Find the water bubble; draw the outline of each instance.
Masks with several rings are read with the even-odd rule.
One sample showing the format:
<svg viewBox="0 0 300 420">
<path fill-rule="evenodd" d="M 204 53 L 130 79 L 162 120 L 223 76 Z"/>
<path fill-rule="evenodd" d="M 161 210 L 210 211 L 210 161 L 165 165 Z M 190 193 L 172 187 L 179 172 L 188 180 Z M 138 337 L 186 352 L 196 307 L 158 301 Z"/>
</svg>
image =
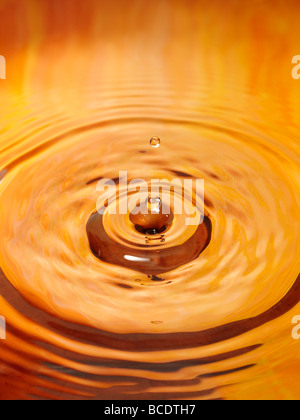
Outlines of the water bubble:
<svg viewBox="0 0 300 420">
<path fill-rule="evenodd" d="M 156 148 L 158 148 L 160 145 L 160 138 L 158 137 L 152 137 L 150 141 L 150 143 L 151 147 Z"/>
<path fill-rule="evenodd" d="M 146 200 L 146 204 L 148 208 L 151 213 L 159 213 L 161 208 L 161 201 L 160 197 L 154 197 L 148 196 Z"/>
</svg>

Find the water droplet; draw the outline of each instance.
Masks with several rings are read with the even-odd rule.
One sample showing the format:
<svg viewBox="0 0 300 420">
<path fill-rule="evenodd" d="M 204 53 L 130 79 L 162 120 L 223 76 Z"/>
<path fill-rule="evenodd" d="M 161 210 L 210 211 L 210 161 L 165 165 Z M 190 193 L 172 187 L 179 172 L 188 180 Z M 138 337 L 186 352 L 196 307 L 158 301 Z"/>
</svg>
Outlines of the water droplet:
<svg viewBox="0 0 300 420">
<path fill-rule="evenodd" d="M 146 200 L 146 204 L 149 210 L 152 214 L 159 213 L 160 211 L 161 205 L 161 201 L 160 197 L 154 197 L 149 196 Z"/>
<path fill-rule="evenodd" d="M 158 137 L 152 137 L 150 141 L 150 143 L 151 147 L 156 148 L 158 148 L 160 145 L 160 138 Z"/>
<path fill-rule="evenodd" d="M 158 235 L 164 232 L 172 222 L 174 218 L 174 216 L 170 208 L 164 205 L 160 197 L 154 196 L 152 197 L 150 196 L 146 198 L 145 203 L 142 203 L 138 210 L 138 212 L 134 211 L 131 212 L 129 218 L 131 222 L 135 225 L 135 229 L 139 232 L 147 236 L 152 235 Z"/>
</svg>

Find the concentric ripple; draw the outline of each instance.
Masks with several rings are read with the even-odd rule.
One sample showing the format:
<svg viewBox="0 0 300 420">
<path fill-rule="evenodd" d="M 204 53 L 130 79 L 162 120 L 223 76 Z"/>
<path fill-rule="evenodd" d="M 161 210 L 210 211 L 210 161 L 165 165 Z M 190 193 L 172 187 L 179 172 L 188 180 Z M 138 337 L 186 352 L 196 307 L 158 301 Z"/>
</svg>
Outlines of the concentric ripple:
<svg viewBox="0 0 300 420">
<path fill-rule="evenodd" d="M 172 271 L 196 259 L 209 244 L 211 235 L 211 224 L 209 218 L 203 215 L 203 196 L 197 199 L 196 194 L 192 190 L 184 189 L 184 185 L 177 177 L 177 184 L 167 180 L 158 184 L 154 182 L 152 187 L 160 190 L 158 211 L 153 214 L 149 210 L 147 203 L 152 201 L 148 195 L 151 187 L 145 180 L 135 183 L 134 187 L 135 191 L 127 191 L 132 181 L 117 191 L 115 184 L 109 193 L 100 194 L 99 204 L 109 201 L 107 206 L 104 205 L 91 215 L 87 224 L 87 233 L 91 249 L 94 255 L 102 261 L 150 275 L 156 275 Z M 194 215 L 193 225 L 188 224 L 192 214 Z M 108 194 L 112 194 L 108 200 L 106 198 Z M 105 185 L 105 180 L 99 181 Z M 200 193 L 204 194 L 202 188 Z M 176 209 L 178 214 L 174 214 Z"/>
<path fill-rule="evenodd" d="M 194 36 L 202 42 L 202 50 L 210 46 L 217 63 L 228 56 L 217 46 L 208 44 L 191 10 L 186 17 L 188 35 L 184 38 L 175 16 L 182 16 L 181 6 L 165 6 L 161 9 L 176 27 L 165 32 L 157 22 L 151 57 L 157 57 L 156 66 L 145 67 L 148 55 L 134 37 L 129 50 L 138 51 L 143 59 L 141 65 L 133 52 L 128 65 L 128 49 L 124 47 L 115 60 L 107 53 L 100 78 L 95 53 L 105 47 L 104 39 L 92 38 L 88 51 L 82 49 L 92 67 L 85 84 L 78 86 L 78 75 L 64 76 L 56 74 L 49 58 L 40 58 L 47 69 L 41 96 L 39 82 L 32 74 L 24 83 L 22 95 L 9 85 L 3 120 L 0 148 L 0 313 L 7 321 L 7 339 L 0 343 L 0 398 L 147 399 L 179 399 L 262 398 L 286 398 L 299 397 L 300 385 L 296 368 L 299 364 L 299 347 L 291 337 L 291 320 L 300 310 L 300 269 L 299 188 L 300 184 L 299 129 L 294 119 L 298 111 L 291 98 L 274 110 L 268 100 L 274 88 L 268 78 L 256 86 L 250 74 L 243 74 L 243 61 L 236 57 L 237 79 L 226 73 L 216 75 L 198 51 Z M 142 235 L 130 221 L 130 214 L 112 217 L 106 213 L 101 218 L 108 245 L 102 248 L 102 235 L 97 238 L 101 253 L 92 248 L 88 237 L 100 220 L 94 218 L 99 198 L 98 181 L 104 179 L 118 180 L 119 172 L 128 171 L 128 179 L 205 179 L 204 222 L 201 226 L 186 226 L 182 217 L 175 215 L 171 225 L 160 235 Z M 189 67 L 177 71 L 178 50 L 171 50 L 167 61 L 158 48 L 164 37 L 180 43 L 181 54 L 190 54 Z M 146 268 L 135 263 L 135 257 L 151 258 Z M 146 30 L 150 32 L 153 22 L 145 5 Z M 254 41 L 242 37 L 238 42 L 242 51 Z M 148 140 L 158 135 L 160 140 L 159 147 L 151 147 Z M 127 258 L 125 262 L 110 244 L 117 244 Z M 207 5 L 206 16 L 218 16 L 217 10 Z M 249 17 L 240 11 L 242 27 L 246 29 Z M 167 253 L 166 260 L 152 257 L 158 251 Z M 73 43 L 68 51 L 78 65 L 81 60 L 74 58 Z M 51 77 L 58 83 L 52 86 Z M 203 241 L 191 242 L 195 237 Z"/>
<path fill-rule="evenodd" d="M 33 151 L 16 164 L 12 161 L 1 185 L 1 238 L 0 249 L 3 270 L 10 282 L 37 311 L 45 313 L 47 325 L 41 325 L 40 316 L 34 310 L 27 328 L 17 305 L 7 322 L 36 340 L 99 360 L 93 368 L 81 364 L 75 369 L 112 375 L 124 372 L 115 367 L 115 362 L 142 363 L 142 378 L 153 375 L 146 363 L 171 363 L 201 358 L 201 346 L 210 345 L 234 338 L 282 315 L 296 304 L 299 298 L 299 287 L 296 282 L 298 233 L 291 235 L 291 217 L 297 222 L 299 204 L 285 166 L 285 158 L 291 170 L 292 161 L 274 148 L 266 147 L 264 140 L 247 134 L 202 123 L 156 120 L 158 121 L 113 121 L 106 127 L 91 126 L 77 129 L 79 134 L 65 134 L 62 142 L 51 141 L 49 147 Z M 129 171 L 131 178 L 137 178 L 141 168 L 152 178 L 167 178 L 184 171 L 184 175 L 206 180 L 206 213 L 213 225 L 211 242 L 199 258 L 166 273 L 160 278 L 148 276 L 132 269 L 99 261 L 91 253 L 85 227 L 99 197 L 94 179 L 115 177 L 120 167 Z M 165 140 L 158 153 L 148 149 L 144 154 L 137 153 L 144 145 L 145 131 L 151 132 L 157 124 L 161 124 Z M 130 254 L 130 245 L 122 225 L 111 226 L 111 235 L 117 235 Z M 191 234 L 184 225 L 176 232 L 175 243 L 181 243 Z M 2 304 L 14 306 L 9 292 L 2 294 Z M 180 158 L 172 156 L 175 143 L 181 147 Z M 61 365 L 71 368 L 71 360 L 61 359 Z M 111 359 L 110 368 L 102 366 L 102 359 Z M 17 339 L 13 333 L 7 342 L 9 347 Z M 195 149 L 202 153 L 198 163 L 195 158 Z M 60 368 L 51 373 L 62 379 Z M 295 292 L 288 299 L 287 294 L 294 284 Z M 54 364 L 51 352 L 44 360 Z M 277 305 L 273 314 L 261 316 Z M 126 380 L 135 382 L 133 371 Z M 168 169 L 168 161 L 178 164 Z M 182 136 L 186 141 L 180 146 Z M 132 139 L 128 148 L 128 136 Z M 217 348 L 213 354 L 219 356 Z"/>
</svg>

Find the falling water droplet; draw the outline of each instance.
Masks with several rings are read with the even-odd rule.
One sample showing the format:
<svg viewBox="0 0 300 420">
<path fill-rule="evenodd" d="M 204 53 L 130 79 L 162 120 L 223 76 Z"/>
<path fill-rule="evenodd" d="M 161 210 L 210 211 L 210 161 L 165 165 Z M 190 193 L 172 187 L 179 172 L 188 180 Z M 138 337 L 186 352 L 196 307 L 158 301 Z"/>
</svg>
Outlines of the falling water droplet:
<svg viewBox="0 0 300 420">
<path fill-rule="evenodd" d="M 160 138 L 158 137 L 152 137 L 150 141 L 150 145 L 154 148 L 158 148 L 160 145 Z"/>
</svg>

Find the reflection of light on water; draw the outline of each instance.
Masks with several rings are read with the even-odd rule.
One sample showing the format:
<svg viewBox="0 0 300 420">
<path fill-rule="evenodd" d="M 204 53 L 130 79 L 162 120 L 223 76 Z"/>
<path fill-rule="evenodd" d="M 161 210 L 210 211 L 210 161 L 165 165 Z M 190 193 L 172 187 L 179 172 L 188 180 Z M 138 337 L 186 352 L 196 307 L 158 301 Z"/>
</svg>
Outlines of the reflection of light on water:
<svg viewBox="0 0 300 420">
<path fill-rule="evenodd" d="M 145 262 L 149 261 L 149 258 L 142 258 L 134 256 L 126 255 L 125 254 L 124 258 L 129 261 L 138 262 Z"/>
<path fill-rule="evenodd" d="M 0 363 L 0 381 L 1 397 L 126 399 L 135 397 L 172 399 L 189 398 L 299 398 L 299 346 L 291 337 L 291 319 L 299 313 L 299 147 L 299 84 L 291 78 L 291 59 L 300 43 L 295 1 L 288 11 L 283 3 L 269 9 L 267 2 L 250 8 L 229 2 L 224 16 L 217 3 L 191 2 L 188 9 L 184 3 L 162 2 L 154 8 L 146 2 L 131 6 L 121 2 L 117 14 L 111 2 L 96 3 L 83 15 L 73 4 L 68 11 L 68 26 L 58 19 L 59 12 L 49 0 L 22 6 L 1 10 L 9 50 L 6 54 L 14 65 L 1 93 L 0 181 L 4 174 L 0 189 L 0 265 L 5 275 L 0 275 L 0 308 L 9 325 L 7 341 L 1 342 Z M 157 277 L 99 261 L 90 251 L 85 227 L 98 199 L 95 180 L 102 178 L 114 179 L 121 170 L 127 170 L 131 178 L 179 178 L 205 179 L 205 214 L 212 222 L 212 240 L 199 258 Z M 174 223 L 178 228 L 168 240 L 183 244 L 192 235 L 194 227 L 185 227 L 175 215 Z M 127 223 L 125 218 L 110 228 L 109 235 L 122 245 L 127 246 Z M 157 132 L 163 140 L 158 149 L 149 147 L 148 139 Z M 22 34 L 15 27 L 20 12 L 26 17 Z M 132 230 L 133 237 L 138 240 L 140 234 Z M 124 255 L 130 258 L 133 254 L 130 249 Z"/>
</svg>

